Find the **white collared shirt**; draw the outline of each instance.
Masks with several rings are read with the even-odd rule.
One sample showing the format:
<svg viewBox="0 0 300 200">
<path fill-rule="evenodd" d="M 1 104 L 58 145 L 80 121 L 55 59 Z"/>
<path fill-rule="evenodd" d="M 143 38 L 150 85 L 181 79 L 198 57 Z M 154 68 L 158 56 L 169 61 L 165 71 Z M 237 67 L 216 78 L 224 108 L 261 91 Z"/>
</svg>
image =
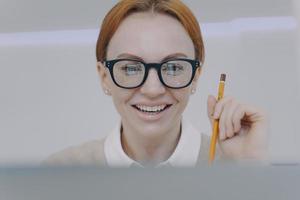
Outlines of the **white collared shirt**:
<svg viewBox="0 0 300 200">
<path fill-rule="evenodd" d="M 170 157 L 166 161 L 159 163 L 156 167 L 168 166 L 177 167 L 194 167 L 196 164 L 198 159 L 201 142 L 201 135 L 188 121 L 182 120 L 182 130 L 180 138 L 178 143 L 174 151 Z M 104 152 L 108 166 L 113 167 L 123 167 L 138 166 L 143 167 L 142 165 L 129 157 L 124 151 L 122 147 L 121 140 L 121 132 L 120 134 L 121 126 L 121 122 L 106 138 L 104 144 Z"/>
</svg>

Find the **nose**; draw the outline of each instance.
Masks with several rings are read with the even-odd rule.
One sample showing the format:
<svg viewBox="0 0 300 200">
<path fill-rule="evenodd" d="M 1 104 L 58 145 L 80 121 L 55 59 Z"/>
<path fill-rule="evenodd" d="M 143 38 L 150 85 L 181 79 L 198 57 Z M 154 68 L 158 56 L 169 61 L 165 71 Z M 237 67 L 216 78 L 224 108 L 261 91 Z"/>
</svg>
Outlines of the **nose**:
<svg viewBox="0 0 300 200">
<path fill-rule="evenodd" d="M 148 76 L 145 82 L 142 86 L 140 90 L 142 94 L 143 94 L 148 97 L 153 98 L 154 98 L 163 94 L 166 92 L 166 88 L 165 87 L 161 82 L 159 78 L 156 70 L 154 69 L 150 69 L 148 75 Z"/>
</svg>

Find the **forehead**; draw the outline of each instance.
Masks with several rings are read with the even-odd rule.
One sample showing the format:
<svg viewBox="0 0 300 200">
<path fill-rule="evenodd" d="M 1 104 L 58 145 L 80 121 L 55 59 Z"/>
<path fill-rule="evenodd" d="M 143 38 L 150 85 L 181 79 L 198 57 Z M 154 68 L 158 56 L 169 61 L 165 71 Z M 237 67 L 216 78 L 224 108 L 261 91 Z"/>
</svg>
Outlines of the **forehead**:
<svg viewBox="0 0 300 200">
<path fill-rule="evenodd" d="M 115 59 L 119 54 L 128 53 L 142 57 L 146 61 L 158 61 L 171 54 L 178 53 L 183 53 L 190 57 L 194 57 L 194 49 L 193 42 L 184 28 L 178 20 L 168 15 L 150 12 L 141 12 L 139 13 L 135 13 L 127 17 L 121 24 L 112 38 L 108 47 L 108 51 L 107 55 L 108 59 Z"/>
</svg>

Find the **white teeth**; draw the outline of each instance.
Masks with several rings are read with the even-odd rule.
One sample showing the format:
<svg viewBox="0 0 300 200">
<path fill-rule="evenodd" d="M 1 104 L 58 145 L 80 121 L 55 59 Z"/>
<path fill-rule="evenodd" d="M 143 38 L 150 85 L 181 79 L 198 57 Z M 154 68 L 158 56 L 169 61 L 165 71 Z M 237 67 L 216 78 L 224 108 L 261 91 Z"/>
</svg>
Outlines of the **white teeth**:
<svg viewBox="0 0 300 200">
<path fill-rule="evenodd" d="M 162 105 L 150 107 L 151 106 L 137 105 L 136 106 L 137 108 L 142 111 L 147 112 L 159 112 L 165 109 L 167 105 Z"/>
</svg>

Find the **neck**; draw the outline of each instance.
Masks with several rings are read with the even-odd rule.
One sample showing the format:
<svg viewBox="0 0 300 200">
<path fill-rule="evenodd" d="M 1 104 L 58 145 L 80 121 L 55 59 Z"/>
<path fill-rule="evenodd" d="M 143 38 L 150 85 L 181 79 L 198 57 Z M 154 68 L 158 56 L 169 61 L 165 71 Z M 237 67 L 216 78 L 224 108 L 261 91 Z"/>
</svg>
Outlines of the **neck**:
<svg viewBox="0 0 300 200">
<path fill-rule="evenodd" d="M 175 149 L 178 143 L 181 133 L 181 126 L 180 119 L 176 126 L 164 133 L 160 133 L 155 136 L 148 137 L 143 134 L 138 133 L 131 130 L 127 127 L 122 125 L 121 134 L 121 141 L 124 152 L 131 158 L 136 161 L 144 165 L 155 165 L 166 160 L 171 156 Z"/>
</svg>

